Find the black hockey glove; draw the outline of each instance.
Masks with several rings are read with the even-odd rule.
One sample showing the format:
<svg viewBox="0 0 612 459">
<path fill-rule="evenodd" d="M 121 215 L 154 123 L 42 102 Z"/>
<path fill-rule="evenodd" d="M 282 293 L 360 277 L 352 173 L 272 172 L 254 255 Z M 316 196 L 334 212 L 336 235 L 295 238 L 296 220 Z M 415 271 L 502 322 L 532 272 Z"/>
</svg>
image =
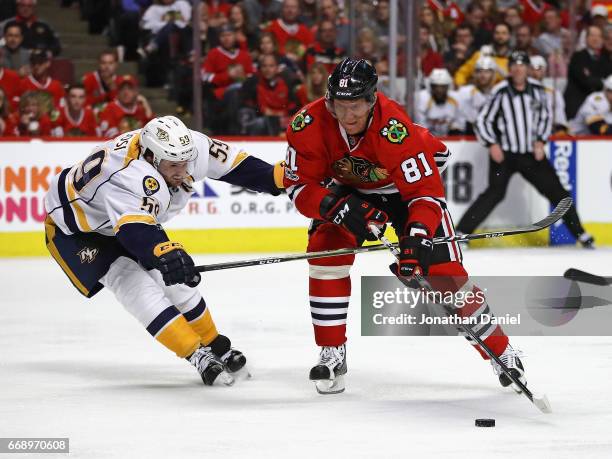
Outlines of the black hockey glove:
<svg viewBox="0 0 612 459">
<path fill-rule="evenodd" d="M 185 284 L 190 287 L 195 287 L 201 282 L 201 276 L 194 268 L 194 263 L 191 257 L 186 253 L 181 244 L 176 242 L 166 241 L 156 245 L 153 250 L 153 267 L 161 272 L 164 281 L 167 286 L 178 284 Z"/>
<path fill-rule="evenodd" d="M 408 236 L 402 236 L 399 241 L 400 253 L 398 262 L 391 265 L 390 268 L 393 273 L 399 277 L 407 278 L 416 288 L 418 284 L 412 282 L 411 279 L 416 273 L 422 276 L 427 276 L 433 251 L 433 243 L 431 238 L 427 234 L 427 229 L 422 225 L 417 223 L 411 225 L 408 229 Z"/>
<path fill-rule="evenodd" d="M 329 195 L 324 198 L 321 203 L 321 215 L 328 221 L 345 228 L 361 239 L 372 241 L 378 240 L 369 230 L 369 225 L 374 224 L 382 228 L 383 232 L 385 224 L 388 220 L 388 215 L 383 211 L 374 207 L 370 203 L 350 194 L 344 197 L 340 198 L 333 195 Z"/>
</svg>

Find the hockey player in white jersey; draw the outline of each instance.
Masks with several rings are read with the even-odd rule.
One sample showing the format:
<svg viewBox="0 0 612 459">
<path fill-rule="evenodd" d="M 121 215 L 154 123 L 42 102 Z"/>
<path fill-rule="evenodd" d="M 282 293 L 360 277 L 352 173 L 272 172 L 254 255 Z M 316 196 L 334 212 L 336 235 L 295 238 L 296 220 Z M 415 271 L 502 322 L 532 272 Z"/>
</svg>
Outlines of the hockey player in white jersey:
<svg viewBox="0 0 612 459">
<path fill-rule="evenodd" d="M 453 93 L 450 90 L 452 86 L 452 78 L 447 69 L 434 69 L 430 75 L 429 80 L 429 89 L 423 89 L 417 93 L 416 104 L 416 114 L 415 119 L 416 123 L 428 128 L 433 135 L 438 136 L 443 136 L 461 134 L 461 128 L 458 124 L 458 105 Z"/>
<path fill-rule="evenodd" d="M 243 370 L 247 358 L 239 351 L 233 348 L 228 338 L 218 333 L 208 307 L 196 287 L 201 279 L 192 259 L 179 242 L 171 241 L 161 225 L 179 213 L 186 205 L 192 193 L 192 184 L 207 177 L 224 181 L 262 192 L 278 195 L 282 186 L 283 165 L 273 166 L 229 145 L 189 129 L 176 117 L 167 116 L 153 119 L 142 129 L 126 133 L 95 148 L 87 158 L 62 172 L 54 178 L 45 199 L 45 206 L 48 216 L 45 222 L 46 241 L 49 251 L 78 290 L 89 299 L 104 287 L 112 291 L 121 304 L 163 345 L 195 366 L 205 384 L 222 383 L 229 385 L 234 381 L 232 374 Z"/>
<path fill-rule="evenodd" d="M 571 129 L 573 134 L 578 135 L 612 135 L 612 74 L 605 79 L 603 91 L 594 92 L 587 97 L 579 109 L 577 115 L 571 122 Z"/>
<path fill-rule="evenodd" d="M 569 126 L 565 112 L 565 101 L 560 91 L 545 84 L 543 80 L 546 75 L 547 65 L 546 60 L 540 55 L 530 56 L 529 77 L 535 80 L 544 86 L 546 93 L 549 113 L 553 114 L 553 123 L 552 134 L 567 134 L 569 130 Z"/>
<path fill-rule="evenodd" d="M 475 135 L 473 127 L 480 110 L 489 99 L 494 84 L 497 65 L 491 56 L 482 55 L 477 61 L 475 66 L 474 83 L 462 86 L 456 92 L 456 97 L 458 102 L 459 114 L 459 118 L 458 125 L 464 134 Z"/>
</svg>

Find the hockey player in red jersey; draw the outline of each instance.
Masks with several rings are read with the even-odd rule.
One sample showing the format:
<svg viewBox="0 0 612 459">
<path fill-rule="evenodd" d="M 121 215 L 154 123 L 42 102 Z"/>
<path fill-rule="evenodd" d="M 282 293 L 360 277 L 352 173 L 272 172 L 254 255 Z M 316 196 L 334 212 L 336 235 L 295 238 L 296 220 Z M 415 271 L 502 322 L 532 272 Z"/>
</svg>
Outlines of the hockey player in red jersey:
<svg viewBox="0 0 612 459">
<path fill-rule="evenodd" d="M 446 146 L 424 127 L 414 124 L 397 103 L 376 92 L 377 75 L 374 67 L 364 60 L 345 59 L 329 77 L 327 95 L 304 107 L 296 116 L 287 130 L 288 150 L 284 182 L 289 197 L 300 212 L 313 220 L 309 234 L 308 252 L 345 248 L 358 247 L 366 240 L 376 240 L 368 228 L 371 223 L 382 226 L 390 221 L 399 239 L 401 254 L 399 262 L 392 267 L 397 275 L 409 278 L 416 273 L 432 276 L 447 276 L 431 283 L 441 291 L 478 290 L 471 282 L 462 264 L 461 250 L 456 243 L 432 246 L 432 237 L 454 234 L 453 224 L 446 206 L 444 190 L 440 175 L 450 154 Z M 347 312 L 351 290 L 349 271 L 354 260 L 354 255 L 314 259 L 309 261 L 309 289 L 311 312 L 316 344 L 321 347 L 319 362 L 310 370 L 310 379 L 315 381 L 319 393 L 335 393 L 344 391 L 343 375 L 347 372 L 345 335 Z M 522 381 L 524 371 L 517 352 L 509 345 L 508 338 L 497 324 L 480 328 L 477 333 L 484 342 Z M 460 315 L 477 318 L 481 314 L 491 314 L 486 302 L 475 302 L 460 309 Z M 495 371 L 504 387 L 512 383 L 492 361 Z M 476 347 L 484 359 L 488 358 L 480 348 Z M 331 179 L 331 183 L 326 187 L 321 184 Z"/>
</svg>

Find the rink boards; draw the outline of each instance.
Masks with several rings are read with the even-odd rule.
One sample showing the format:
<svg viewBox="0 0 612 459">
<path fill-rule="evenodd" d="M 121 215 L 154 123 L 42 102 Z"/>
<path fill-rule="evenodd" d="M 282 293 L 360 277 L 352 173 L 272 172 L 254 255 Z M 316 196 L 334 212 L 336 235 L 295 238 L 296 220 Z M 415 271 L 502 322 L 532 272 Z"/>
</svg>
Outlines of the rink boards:
<svg viewBox="0 0 612 459">
<path fill-rule="evenodd" d="M 165 225 L 174 238 L 181 240 L 192 252 L 209 253 L 242 252 L 301 251 L 305 249 L 308 220 L 299 214 L 285 195 L 277 197 L 253 193 L 245 189 L 214 180 L 196 184 L 194 195 L 181 215 Z M 45 216 L 43 198 L 53 175 L 62 169 L 85 158 L 99 142 L 94 140 L 82 141 L 27 140 L 0 142 L 0 256 L 19 256 L 42 255 L 46 254 L 42 225 Z M 612 158 L 609 141 L 585 138 L 578 140 L 558 140 L 549 143 L 549 156 L 564 186 L 576 200 L 579 213 L 588 230 L 594 234 L 599 245 L 612 245 Z M 486 150 L 473 140 L 446 140 L 452 154 L 444 177 L 449 208 L 456 222 L 487 184 L 488 162 Z M 538 220 L 549 211 L 549 204 L 519 176 L 514 176 L 505 199 L 483 224 L 487 228 L 511 227 Z M 284 141 L 255 140 L 229 140 L 248 152 L 272 163 L 284 158 L 287 145 Z M 562 226 L 525 238 L 506 238 L 488 242 L 498 245 L 543 244 L 566 241 Z"/>
</svg>

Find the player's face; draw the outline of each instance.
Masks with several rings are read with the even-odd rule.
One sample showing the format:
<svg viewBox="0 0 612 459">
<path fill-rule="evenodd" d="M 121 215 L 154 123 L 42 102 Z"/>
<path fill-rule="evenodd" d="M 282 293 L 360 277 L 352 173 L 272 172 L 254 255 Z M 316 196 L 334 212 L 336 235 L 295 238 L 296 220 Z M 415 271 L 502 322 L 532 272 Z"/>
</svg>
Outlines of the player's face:
<svg viewBox="0 0 612 459">
<path fill-rule="evenodd" d="M 484 87 L 489 85 L 493 80 L 494 74 L 493 70 L 487 70 L 481 69 L 476 71 L 475 78 L 476 76 L 476 82 L 479 87 Z"/>
<path fill-rule="evenodd" d="M 85 104 L 85 91 L 80 88 L 76 88 L 71 90 L 68 96 L 68 104 L 70 108 L 75 111 L 80 111 Z"/>
<path fill-rule="evenodd" d="M 334 100 L 333 103 L 334 112 L 338 120 L 341 125 L 349 135 L 356 135 L 364 131 L 366 127 L 371 106 L 371 104 L 364 99 L 359 99 L 357 100 Z"/>
<path fill-rule="evenodd" d="M 540 81 L 544 78 L 545 74 L 545 70 L 543 67 L 539 67 L 535 68 L 530 66 L 529 71 L 529 76 Z"/>
<path fill-rule="evenodd" d="M 436 102 L 442 103 L 446 101 L 449 88 L 449 86 L 447 85 L 431 85 L 431 92 L 432 96 Z"/>
<path fill-rule="evenodd" d="M 188 175 L 187 169 L 188 167 L 188 161 L 174 162 L 173 161 L 161 160 L 159 165 L 157 169 L 164 179 L 169 186 L 176 187 L 180 186 L 187 177 Z"/>
</svg>

